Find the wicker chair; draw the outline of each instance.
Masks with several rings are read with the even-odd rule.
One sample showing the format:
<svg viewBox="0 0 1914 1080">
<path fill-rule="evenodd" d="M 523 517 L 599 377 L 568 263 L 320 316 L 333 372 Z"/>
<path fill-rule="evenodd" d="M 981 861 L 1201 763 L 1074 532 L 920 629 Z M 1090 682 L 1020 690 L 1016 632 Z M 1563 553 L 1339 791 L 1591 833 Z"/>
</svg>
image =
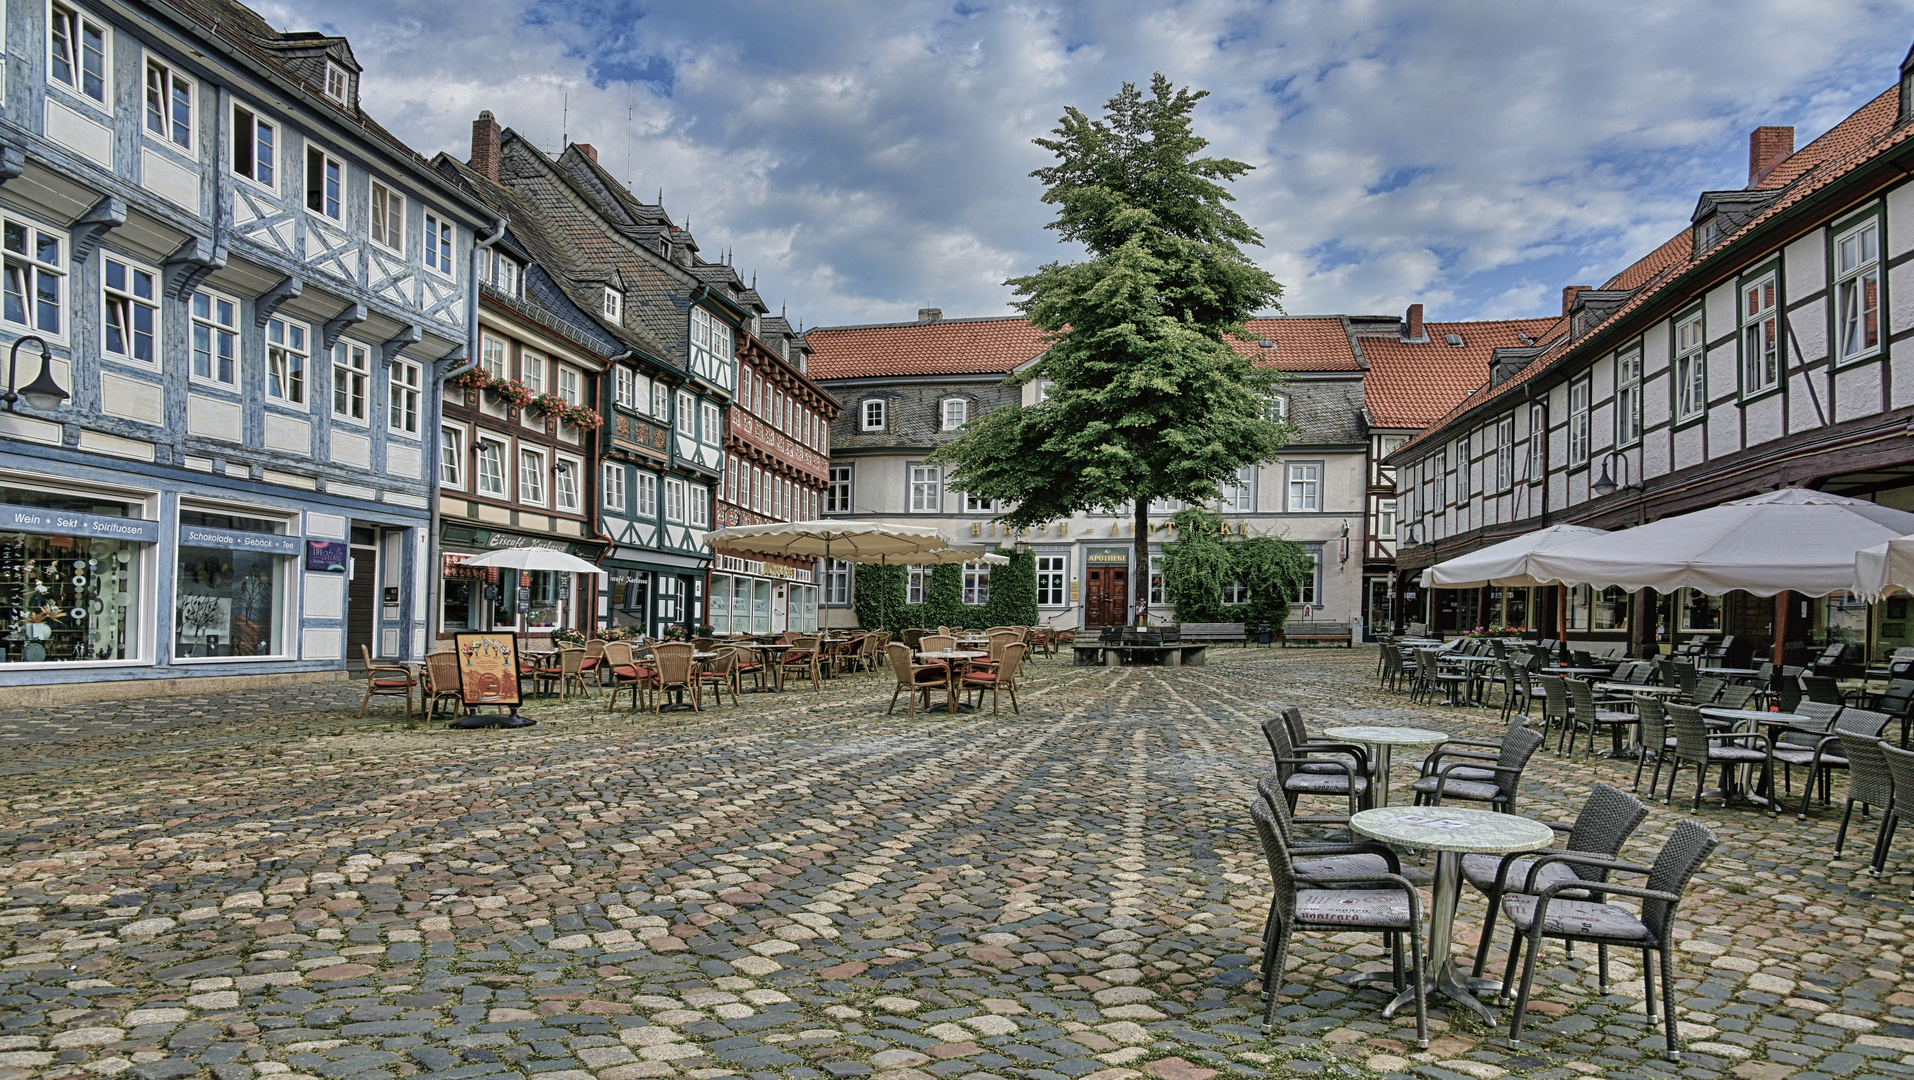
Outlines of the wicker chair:
<svg viewBox="0 0 1914 1080">
<path fill-rule="evenodd" d="M 1280 773 L 1268 773 L 1259 779 L 1257 785 L 1259 796 L 1268 803 L 1295 856 L 1320 856 L 1312 859 L 1298 859 L 1294 864 L 1298 873 L 1330 877 L 1355 875 L 1398 874 L 1420 887 L 1433 884 L 1433 875 L 1411 864 L 1404 865 L 1396 851 L 1388 845 L 1377 841 L 1354 838 L 1344 841 L 1321 840 L 1304 843 L 1297 843 L 1286 797 L 1282 791 Z"/>
<path fill-rule="evenodd" d="M 1465 854 L 1460 863 L 1463 878 L 1486 897 L 1487 910 L 1472 973 L 1481 978 L 1503 896 L 1534 893 L 1551 885 L 1574 878 L 1589 882 L 1605 882 L 1609 870 L 1597 866 L 1564 862 L 1537 863 L 1535 855 L 1521 853 L 1504 856 Z M 1612 859 L 1618 858 L 1623 845 L 1648 814 L 1647 807 L 1635 797 L 1606 784 L 1597 783 L 1572 824 L 1548 823 L 1551 829 L 1565 836 L 1564 850 Z M 1606 945 L 1598 946 L 1600 991 L 1606 995 L 1608 982 Z M 1562 893 L 1568 899 L 1600 899 L 1599 890 Z"/>
<path fill-rule="evenodd" d="M 582 665 L 585 655 L 585 648 L 562 648 L 558 654 L 558 665 L 539 667 L 536 672 L 536 681 L 543 686 L 542 693 L 549 693 L 552 684 L 557 683 L 562 698 L 569 698 L 574 689 L 589 696 L 591 692 L 582 673 Z"/>
<path fill-rule="evenodd" d="M 604 654 L 604 666 L 610 679 L 611 693 L 607 711 L 613 711 L 621 690 L 630 689 L 632 693 L 632 708 L 635 712 L 639 708 L 642 695 L 656 687 L 656 672 L 652 667 L 640 665 L 635 661 L 632 643 L 619 641 L 607 643 Z"/>
<path fill-rule="evenodd" d="M 413 689 L 420 684 L 411 669 L 402 666 L 385 664 L 375 664 L 366 645 L 360 647 L 367 674 L 367 690 L 357 717 L 362 719 L 373 695 L 403 695 L 406 700 L 406 719 L 410 721 L 413 705 Z"/>
<path fill-rule="evenodd" d="M 1880 738 L 1852 732 L 1836 732 L 1842 755 L 1847 759 L 1849 775 L 1848 792 L 1840 825 L 1837 831 L 1833 851 L 1838 857 L 1844 849 L 1845 839 L 1856 802 L 1883 811 L 1883 825 L 1894 803 L 1895 788 Z M 1876 855 L 1880 854 L 1878 839 Z"/>
<path fill-rule="evenodd" d="M 1718 696 L 1726 685 L 1726 680 L 1712 676 L 1697 679 L 1695 690 L 1689 703 L 1699 705 L 1714 704 Z"/>
<path fill-rule="evenodd" d="M 1353 743 L 1328 743 L 1316 741 L 1309 734 L 1300 708 L 1293 706 L 1283 706 L 1279 713 L 1289 733 L 1293 750 L 1300 754 L 1318 753 L 1354 753 L 1363 776 L 1374 777 L 1379 769 L 1380 757 L 1369 755 L 1365 746 Z M 1300 766 L 1304 772 L 1344 774 L 1340 764 L 1328 761 L 1320 761 Z"/>
<path fill-rule="evenodd" d="M 1655 989 L 1652 960 L 1659 958 L 1663 1014 L 1660 1018 L 1669 1059 L 1679 1060 L 1678 1035 L 1674 1013 L 1672 964 L 1674 915 L 1690 881 L 1718 844 L 1713 831 L 1691 819 L 1680 822 L 1651 867 L 1560 851 L 1537 859 L 1538 866 L 1551 860 L 1578 863 L 1624 874 L 1646 875 L 1645 887 L 1604 881 L 1600 891 L 1607 896 L 1629 896 L 1641 902 L 1639 914 L 1611 904 L 1559 898 L 1560 893 L 1586 890 L 1583 879 L 1559 881 L 1536 894 L 1505 897 L 1501 906 L 1513 932 L 1504 978 L 1504 988 L 1512 984 L 1518 958 L 1523 960 L 1522 974 L 1510 1023 L 1510 1043 L 1518 1043 L 1525 1016 L 1541 941 L 1545 937 L 1641 949 L 1644 958 L 1642 973 L 1646 995 L 1645 1008 L 1652 1026 L 1655 1021 Z"/>
<path fill-rule="evenodd" d="M 1365 928 L 1382 932 L 1395 960 L 1394 972 L 1399 990 L 1406 974 L 1413 989 L 1417 1012 L 1417 1036 L 1420 1047 L 1428 1046 L 1427 1010 L 1424 990 L 1421 900 L 1414 884 L 1396 873 L 1321 876 L 1298 873 L 1284 828 L 1279 824 L 1280 802 L 1259 798 L 1251 802 L 1250 811 L 1274 886 L 1265 928 L 1261 972 L 1266 1002 L 1263 1023 L 1265 1031 L 1272 1029 L 1278 991 L 1292 935 L 1299 929 L 1318 929 L 1337 934 Z M 1410 965 L 1405 973 L 1401 959 L 1401 939 L 1404 934 L 1410 939 Z"/>
<path fill-rule="evenodd" d="M 602 686 L 604 667 L 603 656 L 607 641 L 603 639 L 593 638 L 586 641 L 584 648 L 584 655 L 581 665 L 581 672 L 593 682 L 594 686 Z"/>
<path fill-rule="evenodd" d="M 1757 693 L 1757 687 L 1745 685 L 1728 685 L 1721 690 L 1714 702 L 1718 707 L 1732 709 L 1745 709 Z"/>
<path fill-rule="evenodd" d="M 428 718 L 437 715 L 440 701 L 448 699 L 452 702 L 452 712 L 456 716 L 463 705 L 463 698 L 457 652 L 453 650 L 442 650 L 429 653 L 424 657 L 425 665 L 421 704 L 422 710 Z"/>
<path fill-rule="evenodd" d="M 739 702 L 738 674 L 735 669 L 740 653 L 739 649 L 727 647 L 719 650 L 717 656 L 705 664 L 696 674 L 701 687 L 709 687 L 717 703 L 722 706 L 722 695 L 727 689 L 732 693 L 734 706 Z"/>
<path fill-rule="evenodd" d="M 1649 789 L 1651 797 L 1657 788 L 1662 765 L 1675 747 L 1674 739 L 1668 732 L 1666 716 L 1662 701 L 1652 694 L 1636 695 L 1635 701 L 1640 727 L 1640 747 L 1632 790 L 1639 790 L 1642 771 L 1652 753 L 1656 766 L 1651 776 Z"/>
<path fill-rule="evenodd" d="M 1678 773 L 1683 765 L 1695 767 L 1696 787 L 1691 808 L 1698 811 L 1707 772 L 1712 765 L 1722 767 L 1724 796 L 1733 791 L 1733 771 L 1743 765 L 1761 764 L 1765 770 L 1769 767 L 1770 751 L 1768 740 L 1762 735 L 1746 732 L 1709 732 L 1698 706 L 1670 702 L 1664 708 L 1676 741 L 1667 793 L 1670 802 Z"/>
<path fill-rule="evenodd" d="M 790 648 L 780 659 L 780 679 L 790 675 L 799 675 L 809 680 L 815 691 L 821 691 L 822 663 L 820 652 L 820 638 L 813 636 L 795 637 Z"/>
<path fill-rule="evenodd" d="M 1541 687 L 1544 693 L 1541 730 L 1545 733 L 1550 729 L 1559 725 L 1561 730 L 1558 734 L 1558 754 L 1567 737 L 1567 730 L 1572 724 L 1572 706 L 1566 681 L 1562 676 L 1537 675 L 1533 678 Z"/>
<path fill-rule="evenodd" d="M 1895 798 L 1883 813 L 1872 867 L 1876 874 L 1883 873 L 1887 855 L 1896 829 L 1903 817 L 1914 817 L 1914 752 L 1882 742 L 1881 748 Z"/>
<path fill-rule="evenodd" d="M 689 642 L 662 642 L 652 646 L 650 658 L 656 672 L 653 688 L 658 692 L 653 696 L 654 713 L 662 712 L 664 693 L 672 691 L 687 691 L 692 694 L 694 708 L 701 708 L 701 688 L 694 656 L 697 647 Z"/>
<path fill-rule="evenodd" d="M 1543 734 L 1535 729 L 1524 726 L 1511 728 L 1503 738 L 1500 751 L 1494 764 L 1486 767 L 1495 775 L 1490 781 L 1458 779 L 1449 775 L 1460 767 L 1481 768 L 1454 762 L 1442 765 L 1441 756 L 1450 756 L 1453 752 L 1437 751 L 1424 764 L 1425 774 L 1411 784 L 1419 805 L 1441 805 L 1445 798 L 1489 803 L 1491 808 L 1506 813 L 1513 813 L 1522 772 L 1535 751 L 1544 740 Z"/>
<path fill-rule="evenodd" d="M 1366 750 L 1351 744 L 1316 744 L 1314 751 L 1307 754 L 1297 748 L 1282 716 L 1268 717 L 1262 724 L 1291 814 L 1302 795 L 1338 796 L 1347 799 L 1349 816 L 1371 805 L 1371 789 Z M 1309 822 L 1338 823 L 1346 821 L 1348 816 L 1315 816 L 1298 819 Z M 1303 767 L 1318 763 L 1329 764 L 1334 771 L 1309 772 Z"/>
<path fill-rule="evenodd" d="M 1014 642 L 1005 647 L 1001 660 L 993 670 L 975 670 L 964 672 L 961 677 L 961 684 L 963 688 L 977 691 L 979 706 L 983 689 L 991 690 L 993 701 L 993 715 L 997 715 L 999 710 L 999 695 L 1008 690 L 1013 707 L 1013 713 L 1019 713 L 1015 690 L 1017 673 L 1028 646 L 1020 642 Z"/>
<path fill-rule="evenodd" d="M 1623 731 L 1637 723 L 1638 717 L 1632 713 L 1599 708 L 1595 703 L 1592 688 L 1587 682 L 1578 679 L 1569 681 L 1567 687 L 1573 705 L 1572 721 L 1567 730 L 1567 757 L 1572 760 L 1576 735 L 1580 728 L 1587 728 L 1589 733 L 1588 747 L 1585 753 L 1585 760 L 1592 752 L 1597 729 L 1606 729 L 1609 733 L 1614 747 L 1619 751 Z"/>
<path fill-rule="evenodd" d="M 909 691 L 907 715 L 914 716 L 918 694 L 922 693 L 925 707 L 928 711 L 930 690 L 948 690 L 951 669 L 945 664 L 916 665 L 912 661 L 913 651 L 909 645 L 900 642 L 887 645 L 886 652 L 897 681 L 887 714 L 893 713 L 898 695 Z"/>
</svg>

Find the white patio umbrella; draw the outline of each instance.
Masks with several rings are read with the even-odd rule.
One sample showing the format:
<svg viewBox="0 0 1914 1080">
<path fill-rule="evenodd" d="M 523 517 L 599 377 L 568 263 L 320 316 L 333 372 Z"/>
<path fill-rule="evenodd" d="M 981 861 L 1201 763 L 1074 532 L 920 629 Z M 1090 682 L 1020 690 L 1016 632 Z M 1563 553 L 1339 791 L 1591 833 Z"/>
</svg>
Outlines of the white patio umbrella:
<svg viewBox="0 0 1914 1080">
<path fill-rule="evenodd" d="M 721 547 L 758 554 L 818 558 L 855 563 L 887 563 L 892 559 L 905 564 L 918 562 L 918 558 L 952 547 L 942 532 L 933 527 L 857 521 L 810 521 L 722 527 L 704 535 L 706 545 L 715 549 Z"/>
<path fill-rule="evenodd" d="M 1011 561 L 1008 557 L 988 551 L 982 547 L 966 546 L 952 546 L 939 550 L 923 552 L 908 557 L 909 565 L 940 565 L 956 563 L 981 563 L 991 565 L 1006 565 Z"/>
<path fill-rule="evenodd" d="M 1420 583 L 1425 587 L 1460 589 L 1481 587 L 1486 585 L 1514 587 L 1539 585 L 1528 573 L 1528 559 L 1533 552 L 1605 534 L 1606 530 L 1574 525 L 1551 525 L 1431 566 L 1423 571 Z"/>
<path fill-rule="evenodd" d="M 522 547 L 495 550 L 466 560 L 462 565 L 470 567 L 487 567 L 525 571 L 540 571 L 602 575 L 606 572 L 596 565 L 561 551 L 540 547 Z M 522 632 L 524 611 L 515 601 L 514 607 L 518 609 L 515 632 Z"/>
<path fill-rule="evenodd" d="M 1534 552 L 1528 558 L 1529 573 L 1539 583 L 1672 591 L 1686 586 L 1710 596 L 1741 589 L 1764 597 L 1790 590 L 1817 597 L 1853 587 L 1858 551 L 1914 532 L 1914 514 L 1868 502 L 1805 489 L 1789 488 L 1730 502 L 1707 509 Z"/>
<path fill-rule="evenodd" d="M 1850 590 L 1869 602 L 1876 602 L 1887 595 L 1914 591 L 1914 536 L 1902 536 L 1856 552 L 1854 567 L 1854 580 Z"/>
</svg>

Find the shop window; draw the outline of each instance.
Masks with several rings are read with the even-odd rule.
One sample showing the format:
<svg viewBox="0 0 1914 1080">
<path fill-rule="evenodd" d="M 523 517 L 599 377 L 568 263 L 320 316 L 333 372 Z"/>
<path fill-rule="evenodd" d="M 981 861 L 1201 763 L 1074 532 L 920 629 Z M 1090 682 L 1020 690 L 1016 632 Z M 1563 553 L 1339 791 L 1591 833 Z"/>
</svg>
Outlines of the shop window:
<svg viewBox="0 0 1914 1080">
<path fill-rule="evenodd" d="M 1724 598 L 1720 596 L 1709 596 L 1692 589 L 1685 588 L 1679 591 L 1677 605 L 1679 610 L 1678 627 L 1681 632 L 1720 632 L 1724 626 Z"/>
<path fill-rule="evenodd" d="M 146 545 L 157 536 L 154 524 L 128 521 L 123 528 L 110 519 L 139 519 L 139 505 L 84 496 L 0 487 L 0 510 L 9 524 L 0 533 L 0 613 L 8 619 L 8 632 L 0 635 L 0 665 L 134 660 L 140 657 L 142 614 L 140 607 Z M 66 523 L 36 514 L 35 510 L 60 512 Z M 41 528 L 71 528 L 73 533 L 41 532 Z M 110 537 L 116 530 L 145 540 Z"/>
<path fill-rule="evenodd" d="M 1597 593 L 1589 586 L 1583 585 L 1569 589 L 1568 622 L 1571 630 L 1612 630 L 1625 629 L 1628 625 L 1629 593 L 1618 587 L 1609 587 Z"/>
<path fill-rule="evenodd" d="M 286 588 L 291 562 L 301 542 L 288 534 L 285 521 L 210 511 L 181 510 L 176 577 L 174 653 L 181 658 L 248 657 L 282 656 L 287 653 L 286 613 L 288 609 Z"/>
</svg>

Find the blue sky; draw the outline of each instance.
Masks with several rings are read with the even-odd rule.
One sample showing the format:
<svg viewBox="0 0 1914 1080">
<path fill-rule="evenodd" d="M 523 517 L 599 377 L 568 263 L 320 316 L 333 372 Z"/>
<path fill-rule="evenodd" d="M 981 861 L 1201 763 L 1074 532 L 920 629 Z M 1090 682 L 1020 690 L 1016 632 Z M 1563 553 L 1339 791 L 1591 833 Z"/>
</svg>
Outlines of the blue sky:
<svg viewBox="0 0 1914 1080">
<path fill-rule="evenodd" d="M 1701 190 L 1743 186 L 1750 128 L 1791 123 L 1802 145 L 1893 83 L 1914 34 L 1914 1 L 1749 0 L 1738 3 L 1266 3 L 1230 0 L 1060 2 L 747 0 L 329 0 L 317 26 L 310 6 L 273 0 L 260 9 L 281 28 L 346 33 L 366 70 L 361 98 L 376 117 L 423 152 L 468 153 L 470 122 L 481 108 L 555 152 L 563 135 L 597 146 L 602 163 L 691 227 L 707 259 L 726 247 L 771 303 L 807 325 L 909 320 L 925 305 L 954 316 L 1010 314 L 1004 279 L 1074 253 L 1057 245 L 1032 171 L 1047 159 L 1029 140 L 1048 132 L 1067 105 L 1095 112 L 1124 80 L 1146 83 L 1154 70 L 1211 92 L 1197 119 L 1214 152 L 1257 166 L 1235 189 L 1239 208 L 1266 240 L 1253 254 L 1285 284 L 1288 313 L 1394 313 L 1419 300 L 1433 319 L 1535 315 L 1557 310 L 1563 285 L 1597 283 L 1682 228 Z"/>
</svg>

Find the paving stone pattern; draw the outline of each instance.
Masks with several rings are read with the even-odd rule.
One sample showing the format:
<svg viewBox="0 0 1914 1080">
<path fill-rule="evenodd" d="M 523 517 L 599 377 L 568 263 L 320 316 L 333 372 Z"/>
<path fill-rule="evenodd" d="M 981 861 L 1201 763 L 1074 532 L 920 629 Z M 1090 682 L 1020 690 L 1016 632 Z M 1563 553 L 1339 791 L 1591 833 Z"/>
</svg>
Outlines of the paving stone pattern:
<svg viewBox="0 0 1914 1080">
<path fill-rule="evenodd" d="M 1208 668 L 1079 669 L 1048 659 L 1027 671 L 1023 715 L 884 716 L 891 680 L 871 674 L 697 714 L 606 715 L 602 701 L 534 705 L 537 728 L 461 733 L 403 724 L 392 707 L 357 722 L 349 685 L 0 714 L 0 1065 L 0 1080 L 213 1077 L 219 1080 L 527 1077 L 543 1080 L 663 1078 L 1185 1080 L 1271 1075 L 1469 1077 L 1914 1077 L 1914 986 L 1903 966 L 1908 860 L 1898 851 L 1882 880 L 1864 872 L 1873 821 L 1843 861 L 1830 857 L 1840 801 L 1806 821 L 1704 805 L 1724 843 L 1683 906 L 1678 991 L 1687 1055 L 1671 1064 L 1642 1018 L 1639 971 L 1617 955 L 1610 995 L 1597 994 L 1591 949 L 1545 951 L 1527 1041 L 1436 1009 L 1430 1051 L 1416 1051 L 1411 1017 L 1380 1020 L 1381 992 L 1346 988 L 1331 975 L 1384 962 L 1371 934 L 1300 935 L 1283 978 L 1275 1032 L 1261 1031 L 1256 959 L 1268 883 L 1244 807 L 1268 756 L 1256 724 L 1281 702 L 1300 703 L 1313 724 L 1412 724 L 1491 738 L 1501 727 L 1493 710 L 1424 708 L 1374 688 L 1374 650 L 1219 650 Z M 1627 782 L 1632 764 L 1565 762 L 1543 752 L 1523 788 L 1523 812 L 1566 821 L 1596 779 Z M 1645 861 L 1687 809 L 1656 805 L 1626 855 Z M 1457 923 L 1467 944 L 1483 910 L 1471 893 Z"/>
</svg>

